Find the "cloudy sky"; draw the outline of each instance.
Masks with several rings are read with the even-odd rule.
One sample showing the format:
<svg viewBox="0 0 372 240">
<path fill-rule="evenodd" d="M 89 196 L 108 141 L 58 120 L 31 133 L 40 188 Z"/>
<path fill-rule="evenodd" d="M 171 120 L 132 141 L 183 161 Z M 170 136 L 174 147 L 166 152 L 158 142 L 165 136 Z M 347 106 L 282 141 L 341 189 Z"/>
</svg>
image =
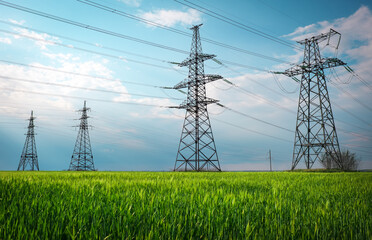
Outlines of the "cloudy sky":
<svg viewBox="0 0 372 240">
<path fill-rule="evenodd" d="M 90 133 L 95 165 L 100 170 L 134 170 L 167 171 L 173 168 L 177 152 L 185 110 L 166 108 L 179 105 L 186 97 L 185 93 L 160 87 L 171 87 L 187 77 L 187 69 L 178 67 L 169 62 L 180 62 L 186 58 L 191 45 L 190 26 L 203 23 L 201 30 L 203 52 L 217 55 L 217 61 L 208 60 L 205 64 L 206 73 L 219 74 L 232 83 L 221 81 L 208 84 L 206 94 L 239 113 L 209 104 L 209 112 L 222 170 L 265 170 L 269 169 L 268 150 L 272 151 L 273 170 L 285 170 L 291 167 L 299 84 L 284 76 L 274 76 L 268 71 L 282 71 L 303 60 L 303 47 L 295 42 L 321 33 L 327 33 L 331 27 L 341 33 L 341 41 L 337 50 L 337 38 L 331 39 L 330 44 L 319 44 L 324 57 L 337 57 L 348 63 L 356 74 L 352 75 L 341 66 L 325 72 L 341 149 L 349 149 L 361 159 L 360 168 L 372 168 L 372 57 L 372 2 L 360 0 L 348 1 L 244 0 L 222 1 L 193 0 L 187 1 L 157 0 L 64 0 L 17 0 L 0 2 L 0 170 L 16 170 L 24 143 L 30 111 L 34 110 L 36 129 L 36 142 L 41 170 L 67 170 L 76 139 L 79 114 L 76 110 L 82 108 L 85 99 L 91 109 L 89 122 L 92 126 Z"/>
</svg>

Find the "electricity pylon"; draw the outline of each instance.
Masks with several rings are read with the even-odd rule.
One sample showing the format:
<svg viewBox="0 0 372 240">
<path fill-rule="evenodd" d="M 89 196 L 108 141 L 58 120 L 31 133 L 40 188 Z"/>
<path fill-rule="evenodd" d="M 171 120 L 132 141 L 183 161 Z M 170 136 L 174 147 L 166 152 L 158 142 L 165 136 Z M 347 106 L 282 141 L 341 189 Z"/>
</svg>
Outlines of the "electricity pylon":
<svg viewBox="0 0 372 240">
<path fill-rule="evenodd" d="M 92 152 L 90 141 L 89 133 L 88 131 L 89 127 L 87 119 L 88 119 L 87 112 L 91 109 L 86 107 L 86 101 L 84 101 L 84 105 L 83 109 L 79 110 L 82 114 L 80 121 L 79 130 L 77 138 L 69 167 L 69 171 L 95 171 Z"/>
<path fill-rule="evenodd" d="M 38 159 L 36 147 L 34 128 L 34 121 L 35 117 L 33 117 L 33 111 L 31 111 L 31 115 L 29 119 L 28 132 L 27 130 L 26 138 L 22 153 L 18 167 L 17 171 L 32 170 L 30 171 L 39 170 Z"/>
<path fill-rule="evenodd" d="M 199 29 L 202 24 L 191 27 L 193 35 L 190 54 L 189 57 L 178 65 L 182 67 L 187 66 L 189 69 L 188 78 L 174 86 L 174 89 L 188 88 L 187 100 L 175 108 L 186 109 L 186 112 L 174 169 L 174 171 L 221 171 L 209 117 L 207 109 L 207 105 L 213 103 L 217 103 L 217 100 L 206 97 L 206 91 L 205 84 L 223 78 L 218 75 L 204 74 L 204 61 L 214 58 L 216 55 L 203 54 L 200 39 Z"/>
<path fill-rule="evenodd" d="M 336 58 L 322 58 L 318 44 L 323 41 L 327 40 L 329 45 L 331 37 L 335 35 L 339 35 L 337 46 L 338 47 L 342 35 L 331 28 L 329 33 L 325 33 L 302 40 L 297 42 L 305 46 L 303 62 L 283 72 L 276 72 L 293 78 L 298 81 L 294 76 L 301 74 L 302 75 L 298 107 L 292 165 L 292 171 L 303 158 L 305 162 L 307 169 L 311 168 L 315 162 L 321 158 L 323 153 L 329 155 L 334 159 L 336 164 L 340 165 L 340 149 L 329 96 L 327 88 L 326 79 L 324 73 L 324 69 L 345 65 L 347 64 Z"/>
</svg>

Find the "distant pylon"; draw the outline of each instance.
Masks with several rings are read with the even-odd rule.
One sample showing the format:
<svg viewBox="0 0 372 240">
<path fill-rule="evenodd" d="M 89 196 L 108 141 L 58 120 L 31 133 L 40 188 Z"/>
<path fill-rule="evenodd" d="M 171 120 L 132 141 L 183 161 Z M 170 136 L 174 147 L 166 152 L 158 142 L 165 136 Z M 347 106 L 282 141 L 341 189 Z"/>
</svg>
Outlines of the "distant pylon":
<svg viewBox="0 0 372 240">
<path fill-rule="evenodd" d="M 221 171 L 209 117 L 207 109 L 207 104 L 216 103 L 219 101 L 206 97 L 206 91 L 205 84 L 223 78 L 218 75 L 208 75 L 204 73 L 204 61 L 215 57 L 215 55 L 203 54 L 201 44 L 199 30 L 200 24 L 191 28 L 193 35 L 190 54 L 188 58 L 178 65 L 182 67 L 189 66 L 189 73 L 187 79 L 174 86 L 174 89 L 188 88 L 188 93 L 187 100 L 175 108 L 186 109 L 186 113 L 174 169 L 174 171 Z"/>
<path fill-rule="evenodd" d="M 84 105 L 83 109 L 79 110 L 82 114 L 80 121 L 79 130 L 77 138 L 69 167 L 69 171 L 95 171 L 92 152 L 89 134 L 88 129 L 89 127 L 87 119 L 88 119 L 87 112 L 91 109 L 86 107 L 86 101 L 84 101 Z"/>
<path fill-rule="evenodd" d="M 338 66 L 345 65 L 344 62 L 336 58 L 322 58 L 320 52 L 318 43 L 327 40 L 329 45 L 331 37 L 335 35 L 339 36 L 336 48 L 337 49 L 342 35 L 331 28 L 329 33 L 317 35 L 297 42 L 305 46 L 304 53 L 304 58 L 302 63 L 289 69 L 284 72 L 277 72 L 293 78 L 297 80 L 294 76 L 302 74 L 297 116 L 292 165 L 292 171 L 296 167 L 299 162 L 304 159 L 307 169 L 311 168 L 315 162 L 321 158 L 323 154 L 328 154 L 335 159 L 336 164 L 340 164 L 340 149 L 329 96 L 327 88 L 326 79 L 324 73 L 324 69 L 331 68 Z"/>
<path fill-rule="evenodd" d="M 34 127 L 34 121 L 35 117 L 33 117 L 33 111 L 31 111 L 31 115 L 29 119 L 28 132 L 27 130 L 26 138 L 22 153 L 18 167 L 17 171 L 24 170 L 29 170 L 33 171 L 35 170 L 39 170 L 38 159 L 36 148 L 35 138 Z"/>
</svg>

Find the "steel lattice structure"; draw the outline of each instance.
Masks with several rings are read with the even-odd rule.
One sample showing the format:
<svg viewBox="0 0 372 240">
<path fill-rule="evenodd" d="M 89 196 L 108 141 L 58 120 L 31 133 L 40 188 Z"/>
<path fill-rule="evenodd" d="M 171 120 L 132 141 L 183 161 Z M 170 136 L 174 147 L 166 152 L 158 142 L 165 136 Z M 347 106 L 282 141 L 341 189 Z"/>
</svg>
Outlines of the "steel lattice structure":
<svg viewBox="0 0 372 240">
<path fill-rule="evenodd" d="M 84 101 L 84 105 L 83 109 L 79 110 L 82 114 L 80 121 L 79 130 L 77 138 L 69 167 L 69 171 L 95 171 L 93 159 L 92 150 L 90 142 L 89 131 L 88 132 L 89 127 L 87 119 L 88 119 L 87 112 L 91 109 L 86 107 L 86 101 Z"/>
<path fill-rule="evenodd" d="M 302 63 L 284 71 L 286 72 L 275 72 L 291 77 L 302 74 L 299 98 L 295 136 L 292 165 L 292 170 L 296 167 L 299 162 L 304 159 L 307 169 L 311 168 L 315 162 L 321 158 L 323 154 L 330 154 L 338 165 L 340 161 L 340 149 L 333 115 L 325 77 L 324 73 L 324 69 L 336 67 L 337 66 L 346 65 L 344 62 L 336 58 L 322 58 L 318 44 L 323 41 L 328 40 L 328 45 L 332 36 L 338 35 L 339 37 L 336 49 L 339 45 L 341 34 L 330 28 L 330 32 L 326 34 L 322 34 L 297 42 L 304 45 L 304 58 Z"/>
<path fill-rule="evenodd" d="M 204 61 L 214 58 L 216 55 L 203 54 L 201 45 L 199 29 L 202 24 L 191 27 L 193 35 L 190 54 L 188 58 L 178 65 L 182 67 L 187 66 L 189 69 L 188 78 L 173 87 L 175 89 L 188 88 L 187 100 L 175 108 L 186 109 L 186 113 L 181 135 L 178 151 L 174 168 L 174 171 L 221 171 L 218 157 L 207 108 L 207 104 L 216 103 L 219 101 L 206 97 L 206 89 L 205 84 L 223 78 L 218 75 L 204 74 Z"/>
<path fill-rule="evenodd" d="M 24 170 L 29 170 L 33 171 L 35 170 L 39 170 L 38 159 L 36 147 L 34 128 L 34 121 L 35 117 L 33 117 L 33 111 L 31 111 L 31 115 L 29 119 L 28 131 L 27 131 L 25 143 L 23 149 L 17 171 Z"/>
</svg>

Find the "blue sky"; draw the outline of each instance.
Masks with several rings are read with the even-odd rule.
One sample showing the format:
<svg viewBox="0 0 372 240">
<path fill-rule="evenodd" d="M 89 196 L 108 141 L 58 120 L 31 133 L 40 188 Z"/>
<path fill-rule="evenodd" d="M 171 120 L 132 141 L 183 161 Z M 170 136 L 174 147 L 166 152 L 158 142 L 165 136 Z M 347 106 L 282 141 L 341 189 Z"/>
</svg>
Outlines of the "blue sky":
<svg viewBox="0 0 372 240">
<path fill-rule="evenodd" d="M 165 171 L 173 169 L 183 122 L 184 110 L 170 109 L 143 105 L 178 106 L 187 96 L 175 90 L 163 90 L 158 86 L 173 86 L 187 77 L 187 69 L 177 67 L 168 62 L 182 62 L 188 55 L 75 26 L 5 6 L 4 1 L 0 1 L 0 153 L 0 170 L 15 170 L 18 165 L 25 138 L 30 111 L 34 110 L 36 129 L 36 142 L 41 170 L 59 170 L 68 169 L 77 133 L 79 114 L 75 111 L 82 107 L 84 98 L 91 109 L 89 122 L 93 127 L 90 132 L 95 165 L 100 170 L 157 170 Z M 321 45 L 322 54 L 326 57 L 337 56 L 351 66 L 360 77 L 352 77 L 342 66 L 326 73 L 329 78 L 327 82 L 341 149 L 349 149 L 361 158 L 360 168 L 372 168 L 372 107 L 372 68 L 372 5 L 370 1 L 281 1 L 259 0 L 210 1 L 202 0 L 179 1 L 117 0 L 94 1 L 106 6 L 179 30 L 192 33 L 189 29 L 193 24 L 203 23 L 200 32 L 202 37 L 294 64 L 302 60 L 303 52 L 233 26 L 183 5 L 193 3 L 230 18 L 262 32 L 294 44 L 298 40 L 334 29 L 342 34 L 341 43 L 337 52 L 332 46 Z M 222 170 L 265 170 L 269 169 L 268 152 L 271 148 L 274 170 L 290 169 L 291 163 L 298 96 L 298 84 L 288 77 L 280 76 L 275 80 L 272 74 L 231 64 L 222 65 L 210 60 L 204 64 L 206 73 L 219 74 L 239 87 L 234 87 L 223 81 L 211 83 L 207 86 L 207 95 L 234 109 L 259 119 L 292 130 L 287 131 L 209 104 L 209 112 Z M 190 51 L 191 38 L 87 5 L 80 1 L 36 0 L 32 1 L 16 0 L 14 4 L 116 33 L 185 51 Z M 217 55 L 217 60 L 228 61 L 267 70 L 283 71 L 291 65 L 273 61 L 203 42 L 203 52 Z M 61 87 L 67 84 L 75 88 Z M 302 162 L 298 167 L 305 167 Z"/>
</svg>

